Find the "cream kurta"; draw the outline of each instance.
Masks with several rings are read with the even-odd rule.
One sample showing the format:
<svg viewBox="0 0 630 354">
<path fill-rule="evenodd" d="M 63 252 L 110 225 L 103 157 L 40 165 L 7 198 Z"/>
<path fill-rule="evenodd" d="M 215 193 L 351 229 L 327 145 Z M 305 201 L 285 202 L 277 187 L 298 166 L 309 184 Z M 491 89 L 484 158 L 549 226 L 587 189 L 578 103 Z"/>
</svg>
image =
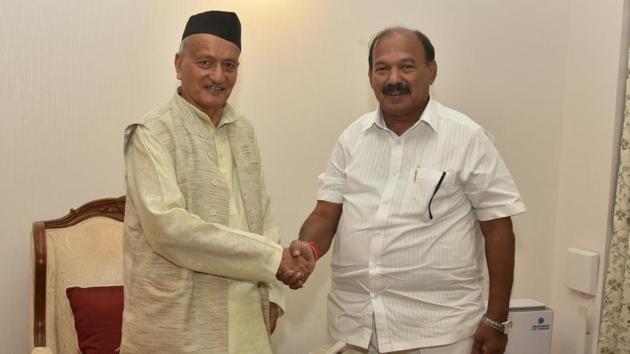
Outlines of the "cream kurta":
<svg viewBox="0 0 630 354">
<path fill-rule="evenodd" d="M 228 343 L 229 353 L 260 353 L 269 345 L 269 341 L 263 316 L 260 310 L 261 296 L 256 283 L 243 281 L 231 280 L 228 289 Z M 234 164 L 227 133 L 226 124 L 233 123 L 237 116 L 229 114 L 223 116 L 217 128 L 212 124 L 208 125 L 216 145 L 218 167 L 228 183 L 230 191 L 229 202 L 229 221 L 228 226 L 238 230 L 249 231 L 241 194 L 240 184 L 234 170 Z M 271 302 L 280 303 L 277 295 L 282 294 L 282 285 L 276 281 L 271 284 L 278 288 L 269 293 Z M 278 227 L 268 231 L 266 236 L 275 240 L 279 239 Z M 281 313 L 285 309 L 280 309 Z"/>
<path fill-rule="evenodd" d="M 122 353 L 144 352 L 215 353 L 271 353 L 263 311 L 267 290 L 271 301 L 283 307 L 284 300 L 281 286 L 274 278 L 283 249 L 278 245 L 279 235 L 271 214 L 259 164 L 258 153 L 250 124 L 227 106 L 220 127 L 214 127 L 206 115 L 176 95 L 168 105 L 133 131 L 126 148 L 128 203 L 125 230 L 125 312 Z M 227 197 L 222 200 L 220 192 L 199 190 L 190 186 L 207 184 L 220 187 L 223 181 Z M 186 145 L 191 131 L 194 144 L 208 144 L 207 160 L 198 150 Z M 171 307 L 172 292 L 180 292 L 174 284 L 179 284 L 184 289 Z M 205 198 L 201 206 L 196 207 L 200 215 L 194 214 L 195 200 Z M 251 233 L 249 225 L 256 229 L 262 228 L 262 235 Z M 202 317 L 196 307 L 210 309 Z M 261 214 L 261 226 L 255 223 L 257 211 Z M 179 307 L 185 313 L 173 313 L 172 307 Z M 227 280 L 226 286 L 213 284 L 222 280 Z M 211 295 L 195 296 L 195 290 Z M 223 287 L 227 289 L 227 294 L 221 295 Z M 182 132 L 184 137 L 171 137 Z M 256 207 L 259 199 L 261 210 Z M 148 262 L 143 258 L 155 258 Z M 159 294 L 164 289 L 167 295 Z M 242 180 L 246 183 L 242 191 Z"/>
</svg>

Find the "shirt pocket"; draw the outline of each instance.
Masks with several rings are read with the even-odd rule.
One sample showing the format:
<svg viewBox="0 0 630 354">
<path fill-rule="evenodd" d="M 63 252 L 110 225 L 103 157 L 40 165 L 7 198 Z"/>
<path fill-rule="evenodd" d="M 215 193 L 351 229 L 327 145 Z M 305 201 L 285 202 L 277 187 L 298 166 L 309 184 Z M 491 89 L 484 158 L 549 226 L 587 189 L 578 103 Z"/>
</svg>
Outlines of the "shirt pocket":
<svg viewBox="0 0 630 354">
<path fill-rule="evenodd" d="M 415 218 L 420 217 L 423 221 L 432 222 L 444 215 L 448 211 L 449 205 L 449 197 L 453 188 L 453 177 L 450 172 L 427 168 L 415 167 L 410 172 L 410 178 L 407 183 L 402 213 Z"/>
</svg>

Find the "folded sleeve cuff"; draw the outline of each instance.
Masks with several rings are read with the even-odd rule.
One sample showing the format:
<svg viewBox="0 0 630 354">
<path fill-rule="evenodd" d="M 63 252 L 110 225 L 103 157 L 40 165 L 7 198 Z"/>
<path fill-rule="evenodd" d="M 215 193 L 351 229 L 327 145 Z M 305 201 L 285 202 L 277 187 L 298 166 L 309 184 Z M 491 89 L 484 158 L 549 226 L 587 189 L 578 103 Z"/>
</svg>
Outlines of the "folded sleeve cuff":
<svg viewBox="0 0 630 354">
<path fill-rule="evenodd" d="M 343 195 L 340 193 L 336 191 L 326 190 L 321 190 L 321 188 L 318 192 L 317 197 L 318 200 L 334 203 L 339 204 L 343 203 Z"/>
<path fill-rule="evenodd" d="M 271 283 L 276 281 L 275 277 L 279 269 L 282 257 L 283 252 L 283 248 L 279 245 L 275 244 L 274 245 L 276 249 L 273 253 L 270 258 L 269 267 L 269 273 L 272 277 L 266 280 Z"/>
<path fill-rule="evenodd" d="M 486 221 L 506 217 L 513 216 L 522 213 L 526 211 L 526 207 L 522 201 L 519 201 L 514 203 L 506 205 L 495 206 L 484 208 L 476 208 L 474 212 L 476 216 L 479 221 Z"/>
</svg>

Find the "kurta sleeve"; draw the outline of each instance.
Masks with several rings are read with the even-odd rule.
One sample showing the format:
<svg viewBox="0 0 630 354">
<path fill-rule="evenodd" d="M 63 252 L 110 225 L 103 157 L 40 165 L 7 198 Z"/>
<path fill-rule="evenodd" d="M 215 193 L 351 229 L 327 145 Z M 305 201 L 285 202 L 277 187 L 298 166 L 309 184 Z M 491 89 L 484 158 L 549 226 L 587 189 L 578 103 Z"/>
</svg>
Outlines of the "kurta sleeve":
<svg viewBox="0 0 630 354">
<path fill-rule="evenodd" d="M 280 236 L 279 229 L 274 219 L 272 211 L 270 206 L 269 199 L 265 191 L 264 199 L 265 197 L 265 214 L 263 232 L 265 236 L 276 243 L 280 241 Z M 275 278 L 268 283 L 269 289 L 269 301 L 274 303 L 280 307 L 280 314 L 286 313 L 285 296 L 285 286 Z"/>
<path fill-rule="evenodd" d="M 277 225 L 272 207 L 270 198 L 267 192 L 265 179 L 262 167 L 261 172 L 260 179 L 261 177 L 263 212 L 264 212 L 263 227 L 263 235 L 270 240 L 279 244 L 281 237 L 278 225 Z M 283 315 L 286 311 L 285 298 L 285 290 L 286 288 L 283 283 L 274 278 L 272 281 L 267 284 L 268 286 L 269 301 L 279 306 L 279 316 Z M 260 155 L 260 149 L 258 146 L 258 152 Z"/>
<path fill-rule="evenodd" d="M 233 279 L 252 281 L 275 282 L 275 276 L 280 263 L 283 249 L 273 240 L 265 236 L 238 230 L 216 223 L 210 223 L 184 209 L 184 197 L 178 186 L 172 158 L 156 137 L 147 127 L 139 125 L 131 136 L 125 151 L 127 192 L 137 212 L 139 220 L 148 243 L 155 252 L 177 265 L 183 268 Z"/>
</svg>

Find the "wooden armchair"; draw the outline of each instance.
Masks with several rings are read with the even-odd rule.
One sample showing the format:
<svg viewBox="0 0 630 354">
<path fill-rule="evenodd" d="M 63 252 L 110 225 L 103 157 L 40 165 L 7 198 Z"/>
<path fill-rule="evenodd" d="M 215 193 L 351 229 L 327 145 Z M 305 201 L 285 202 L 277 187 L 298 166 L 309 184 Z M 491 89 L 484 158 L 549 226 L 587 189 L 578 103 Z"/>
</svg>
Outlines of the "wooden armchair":
<svg viewBox="0 0 630 354">
<path fill-rule="evenodd" d="M 125 197 L 111 198 L 92 201 L 76 209 L 71 209 L 69 214 L 58 219 L 33 223 L 33 256 L 34 272 L 32 353 L 81 353 L 75 327 L 75 319 L 67 290 L 75 287 L 84 288 L 115 286 L 122 289 L 122 238 Z"/>
</svg>

